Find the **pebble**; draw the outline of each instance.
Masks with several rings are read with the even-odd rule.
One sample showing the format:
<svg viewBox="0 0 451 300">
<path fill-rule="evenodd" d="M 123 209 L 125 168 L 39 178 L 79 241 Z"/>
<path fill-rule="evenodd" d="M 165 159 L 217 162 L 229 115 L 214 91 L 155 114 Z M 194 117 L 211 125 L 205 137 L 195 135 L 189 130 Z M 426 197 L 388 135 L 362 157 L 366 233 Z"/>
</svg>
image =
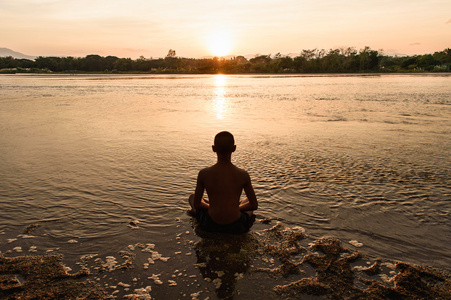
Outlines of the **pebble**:
<svg viewBox="0 0 451 300">
<path fill-rule="evenodd" d="M 200 295 L 202 292 L 203 291 L 198 291 L 200 292 L 190 294 L 190 295 L 192 298 L 192 300 L 197 300 Z"/>
<path fill-rule="evenodd" d="M 108 268 L 109 272 L 110 271 L 114 270 L 117 264 L 116 258 L 112 256 L 107 256 L 106 259 L 106 263 L 101 265 L 104 266 L 102 267 Z"/>
<path fill-rule="evenodd" d="M 380 278 L 386 283 L 390 283 L 394 281 L 394 277 L 389 277 L 388 275 L 384 274 L 380 274 Z"/>
<path fill-rule="evenodd" d="M 81 256 L 81 260 L 87 260 L 92 259 L 97 256 L 99 255 L 97 254 L 88 254 Z"/>
<path fill-rule="evenodd" d="M 353 240 L 349 241 L 349 243 L 350 244 L 356 247 L 362 247 L 363 245 L 363 243 L 361 243 L 356 240 Z"/>
<path fill-rule="evenodd" d="M 206 263 L 199 263 L 195 264 L 196 267 L 200 267 L 204 268 L 208 266 L 207 265 Z"/>
<path fill-rule="evenodd" d="M 152 287 L 148 286 L 147 287 L 134 290 L 135 294 L 133 294 L 125 295 L 124 298 L 132 299 L 151 300 L 152 298 L 149 293 L 151 292 L 151 288 Z"/>
<path fill-rule="evenodd" d="M 35 238 L 35 236 L 24 234 L 23 235 L 19 235 L 21 238 L 26 239 Z"/>
<path fill-rule="evenodd" d="M 215 288 L 218 289 L 220 288 L 222 284 L 222 280 L 219 278 L 215 279 L 213 281 L 214 285 L 215 283 Z"/>
<path fill-rule="evenodd" d="M 219 276 L 217 277 L 221 277 L 225 274 L 224 271 L 218 271 L 214 272 Z"/>
<path fill-rule="evenodd" d="M 151 243 L 147 244 L 146 245 L 146 249 L 145 247 L 142 251 L 141 249 L 142 252 L 147 252 L 151 253 L 154 251 L 151 251 L 155 248 L 155 244 L 149 244 Z"/>
<path fill-rule="evenodd" d="M 147 278 L 153 280 L 155 284 L 160 285 L 164 284 L 163 283 L 159 278 L 159 276 L 162 274 L 152 274 L 152 276 Z"/>
<path fill-rule="evenodd" d="M 65 266 L 63 266 L 64 270 L 68 273 L 68 272 L 72 271 L 72 268 Z"/>
<path fill-rule="evenodd" d="M 118 285 L 119 286 L 126 288 L 130 287 L 130 285 L 128 284 L 124 284 L 126 283 L 119 282 Z"/>
</svg>

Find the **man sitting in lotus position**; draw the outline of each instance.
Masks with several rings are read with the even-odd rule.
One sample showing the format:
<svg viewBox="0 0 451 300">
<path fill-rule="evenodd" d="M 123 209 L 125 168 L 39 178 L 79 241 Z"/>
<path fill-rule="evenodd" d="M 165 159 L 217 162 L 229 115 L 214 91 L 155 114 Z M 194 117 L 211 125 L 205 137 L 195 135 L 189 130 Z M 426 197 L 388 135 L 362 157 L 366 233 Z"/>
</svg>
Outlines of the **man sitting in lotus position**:
<svg viewBox="0 0 451 300">
<path fill-rule="evenodd" d="M 231 155 L 236 149 L 233 135 L 228 132 L 224 131 L 216 134 L 212 148 L 217 155 L 217 163 L 210 167 L 201 170 L 198 175 L 195 193 L 189 197 L 189 202 L 202 229 L 206 231 L 213 232 L 233 233 L 237 234 L 247 232 L 253 224 L 253 210 L 258 209 L 258 204 L 254 190 L 248 172 L 235 166 L 231 161 Z M 243 189 L 247 198 L 239 200 Z M 203 198 L 204 189 L 208 195 L 208 200 Z"/>
</svg>

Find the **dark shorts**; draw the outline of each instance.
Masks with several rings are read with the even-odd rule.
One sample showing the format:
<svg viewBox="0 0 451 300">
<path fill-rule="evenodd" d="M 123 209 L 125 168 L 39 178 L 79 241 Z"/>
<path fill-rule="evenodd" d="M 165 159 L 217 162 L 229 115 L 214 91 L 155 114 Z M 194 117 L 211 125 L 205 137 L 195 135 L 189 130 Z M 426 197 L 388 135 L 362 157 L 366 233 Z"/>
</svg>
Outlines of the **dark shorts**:
<svg viewBox="0 0 451 300">
<path fill-rule="evenodd" d="M 207 210 L 197 209 L 195 215 L 196 218 L 199 223 L 200 227 L 204 230 L 208 232 L 217 232 L 224 233 L 239 234 L 248 232 L 253 223 L 253 218 L 246 213 L 241 211 L 241 215 L 239 219 L 233 223 L 229 224 L 218 224 L 214 221 L 210 217 Z"/>
</svg>

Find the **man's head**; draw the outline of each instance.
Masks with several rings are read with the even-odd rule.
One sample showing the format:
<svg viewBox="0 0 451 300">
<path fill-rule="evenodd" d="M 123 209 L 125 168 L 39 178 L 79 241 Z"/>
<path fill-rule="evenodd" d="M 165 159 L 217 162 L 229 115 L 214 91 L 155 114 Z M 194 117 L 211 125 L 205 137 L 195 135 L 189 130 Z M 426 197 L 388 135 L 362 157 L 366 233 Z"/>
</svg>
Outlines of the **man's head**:
<svg viewBox="0 0 451 300">
<path fill-rule="evenodd" d="M 216 135 L 214 140 L 213 151 L 216 152 L 221 155 L 230 154 L 236 150 L 236 148 L 233 135 L 229 132 L 225 131 L 221 131 L 223 132 L 220 132 Z"/>
</svg>

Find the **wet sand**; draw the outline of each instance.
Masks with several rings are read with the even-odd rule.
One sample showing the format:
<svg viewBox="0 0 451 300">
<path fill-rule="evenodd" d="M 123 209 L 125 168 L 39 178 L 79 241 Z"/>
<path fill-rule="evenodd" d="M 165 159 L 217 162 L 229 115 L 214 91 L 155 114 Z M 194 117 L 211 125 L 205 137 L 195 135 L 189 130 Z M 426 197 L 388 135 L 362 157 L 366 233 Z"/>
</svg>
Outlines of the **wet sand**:
<svg viewBox="0 0 451 300">
<path fill-rule="evenodd" d="M 451 278 L 449 270 L 440 270 L 397 261 L 384 260 L 366 255 L 364 245 L 357 240 L 343 241 L 330 237 L 312 240 L 302 227 L 289 227 L 280 222 L 258 217 L 251 232 L 244 235 L 211 234 L 200 231 L 195 221 L 191 219 L 194 235 L 188 231 L 177 234 L 174 238 L 179 246 L 179 251 L 171 252 L 160 245 L 144 242 L 128 246 L 114 256 L 104 256 L 100 253 L 82 255 L 74 265 L 65 266 L 64 255 L 53 255 L 51 251 L 39 256 L 35 245 L 27 250 L 13 239 L 0 239 L 2 248 L 10 248 L 0 255 L 0 298 L 11 299 L 75 299 L 223 299 L 248 299 L 252 298 L 279 299 L 425 299 L 451 299 Z M 28 226 L 22 235 L 32 236 L 34 227 Z M 128 226 L 139 227 L 139 222 L 132 220 Z"/>
</svg>

